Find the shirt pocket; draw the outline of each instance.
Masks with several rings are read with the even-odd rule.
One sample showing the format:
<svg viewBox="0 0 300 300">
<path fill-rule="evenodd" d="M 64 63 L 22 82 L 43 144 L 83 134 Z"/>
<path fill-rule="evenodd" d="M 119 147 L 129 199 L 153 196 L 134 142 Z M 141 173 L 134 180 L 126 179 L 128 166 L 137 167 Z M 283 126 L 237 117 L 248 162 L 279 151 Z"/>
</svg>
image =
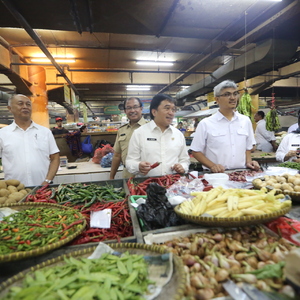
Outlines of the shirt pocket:
<svg viewBox="0 0 300 300">
<path fill-rule="evenodd" d="M 126 150 L 127 150 L 128 146 L 127 137 L 128 136 L 124 135 L 119 137 L 119 141 L 120 147 L 122 152 Z"/>
<path fill-rule="evenodd" d="M 36 151 L 40 152 L 44 154 L 49 154 L 49 144 L 47 139 L 46 136 L 36 135 L 35 136 L 33 140 L 33 146 L 36 150 Z"/>
<path fill-rule="evenodd" d="M 246 141 L 249 135 L 249 132 L 243 128 L 239 128 L 237 131 L 238 139 L 240 141 Z"/>
</svg>

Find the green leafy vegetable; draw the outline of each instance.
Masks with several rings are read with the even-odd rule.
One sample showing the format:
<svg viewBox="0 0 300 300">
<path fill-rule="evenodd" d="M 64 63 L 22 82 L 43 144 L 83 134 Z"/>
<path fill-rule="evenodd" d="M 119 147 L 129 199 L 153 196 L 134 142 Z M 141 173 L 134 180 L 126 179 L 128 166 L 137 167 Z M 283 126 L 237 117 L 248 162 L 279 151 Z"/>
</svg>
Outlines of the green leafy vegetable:
<svg viewBox="0 0 300 300">
<path fill-rule="evenodd" d="M 283 268 L 285 264 L 284 260 L 276 264 L 274 264 L 266 265 L 260 269 L 259 269 L 249 272 L 250 273 L 255 275 L 257 279 L 277 278 L 282 278 L 283 274 Z"/>
</svg>

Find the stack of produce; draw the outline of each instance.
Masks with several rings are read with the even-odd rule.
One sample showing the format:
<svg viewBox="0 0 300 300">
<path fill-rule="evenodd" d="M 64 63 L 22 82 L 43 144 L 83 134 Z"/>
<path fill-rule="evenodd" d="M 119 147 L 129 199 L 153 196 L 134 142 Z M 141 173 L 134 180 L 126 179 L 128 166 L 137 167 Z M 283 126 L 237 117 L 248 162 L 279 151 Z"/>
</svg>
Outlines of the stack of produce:
<svg viewBox="0 0 300 300">
<path fill-rule="evenodd" d="M 125 198 L 125 192 L 122 187 L 118 188 L 114 188 L 113 186 L 108 184 L 103 186 L 95 184 L 90 184 L 75 183 L 71 184 L 62 184 L 57 187 L 49 187 L 49 185 L 46 185 L 37 190 L 34 195 L 28 195 L 25 202 L 41 202 L 56 203 L 61 204 L 69 202 L 73 205 L 83 204 L 87 207 L 91 206 L 93 203 L 110 201 L 115 200 L 120 200 Z"/>
<path fill-rule="evenodd" d="M 179 174 L 170 174 L 160 177 L 150 177 L 144 181 L 140 183 L 135 182 L 133 178 L 130 178 L 127 183 L 129 191 L 131 195 L 147 195 L 146 190 L 148 186 L 151 182 L 157 183 L 163 187 L 168 188 L 174 183 L 180 179 L 181 175 Z"/>
<path fill-rule="evenodd" d="M 267 175 L 263 176 L 260 180 L 259 178 L 253 180 L 253 185 L 259 187 L 272 187 L 275 189 L 280 190 L 284 193 L 296 192 L 300 192 L 300 174 L 293 175 L 287 174 L 283 174 L 282 176 L 278 176 L 272 175 L 271 176 Z"/>
<path fill-rule="evenodd" d="M 58 203 L 76 210 L 80 211 L 87 221 L 87 228 L 71 243 L 76 244 L 83 244 L 91 242 L 97 242 L 111 240 L 117 240 L 120 242 L 122 238 L 133 236 L 133 230 L 132 223 L 127 202 L 125 198 L 125 193 L 123 188 L 115 188 L 110 185 L 101 186 L 96 184 L 89 184 L 75 183 L 73 184 L 61 185 L 57 187 L 44 186 L 37 190 L 34 195 L 29 195 L 26 199 L 27 202 L 37 202 Z M 91 212 L 101 211 L 105 209 L 112 209 L 111 222 L 111 227 L 107 229 L 99 228 L 90 228 L 90 218 Z M 121 201 L 120 199 L 125 199 Z"/>
<path fill-rule="evenodd" d="M 31 189 L 27 188 L 25 188 L 25 185 L 18 180 L 12 179 L 8 180 L 0 180 L 0 205 L 3 204 L 10 204 L 19 202 L 22 199 L 30 192 L 31 192 Z"/>
<path fill-rule="evenodd" d="M 86 218 L 87 224 L 86 229 L 71 243 L 75 245 L 82 244 L 92 242 L 97 242 L 111 240 L 116 240 L 121 243 L 121 238 L 133 236 L 133 230 L 132 223 L 129 211 L 127 200 L 126 199 L 119 202 L 95 203 L 89 207 L 85 209 L 84 205 L 77 205 L 72 208 L 80 210 L 82 215 Z M 90 218 L 91 212 L 99 211 L 105 209 L 112 209 L 111 220 L 111 227 L 106 229 L 102 228 L 90 228 Z M 68 206 L 68 203 L 64 204 Z"/>
<path fill-rule="evenodd" d="M 2 300 L 8 300 L 45 299 L 97 299 L 101 300 L 108 299 L 122 299 L 126 300 L 139 299 L 145 299 L 141 296 L 146 293 L 148 289 L 148 285 L 153 283 L 148 279 L 148 266 L 142 255 L 137 255 L 125 253 L 120 257 L 106 253 L 98 259 L 85 259 L 87 258 L 76 259 L 72 257 L 66 258 L 64 265 L 57 265 L 51 268 L 45 268 L 34 272 L 33 275 L 26 275 L 22 287 L 18 286 L 12 287 L 7 294 Z"/>
<path fill-rule="evenodd" d="M 284 162 L 278 165 L 279 167 L 283 167 L 288 168 L 300 170 L 300 163 L 287 161 L 288 162 Z"/>
<path fill-rule="evenodd" d="M 290 199 L 280 203 L 280 199 L 285 197 L 281 194 L 275 196 L 275 190 L 268 192 L 265 190 L 230 189 L 223 189 L 221 186 L 210 190 L 209 192 L 193 192 L 191 196 L 196 196 L 190 201 L 185 201 L 178 206 L 178 211 L 186 215 L 196 216 L 200 216 L 205 213 L 217 217 L 222 218 L 239 217 L 253 215 L 259 215 L 271 213 L 292 205 Z"/>
<path fill-rule="evenodd" d="M 38 207 L 40 208 L 29 208 L 25 210 L 22 210 L 10 216 L 4 217 L 0 224 L 0 254 L 5 255 L 13 252 L 22 251 L 27 251 L 39 248 L 65 239 L 72 234 L 82 228 L 84 222 L 84 218 L 73 210 L 61 210 L 54 208 Z"/>
<path fill-rule="evenodd" d="M 182 258 L 188 278 L 186 288 L 185 295 L 194 299 L 211 299 L 227 295 L 222 285 L 228 278 L 238 283 L 243 282 L 251 283 L 261 290 L 270 292 L 294 294 L 293 289 L 285 283 L 283 274 L 284 258 L 289 251 L 295 247 L 283 239 L 272 236 L 266 233 L 263 227 L 245 227 L 238 230 L 219 231 L 215 229 L 202 233 L 191 234 L 190 236 L 181 238 L 179 237 L 164 243 L 164 246 Z"/>
</svg>

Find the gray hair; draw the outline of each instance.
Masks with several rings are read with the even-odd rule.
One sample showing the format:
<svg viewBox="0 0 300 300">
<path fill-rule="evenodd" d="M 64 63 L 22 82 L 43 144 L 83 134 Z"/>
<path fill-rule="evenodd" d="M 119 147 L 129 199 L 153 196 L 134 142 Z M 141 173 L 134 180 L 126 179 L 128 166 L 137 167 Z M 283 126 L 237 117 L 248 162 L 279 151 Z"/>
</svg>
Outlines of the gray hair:
<svg viewBox="0 0 300 300">
<path fill-rule="evenodd" d="M 11 103 L 13 99 L 19 96 L 22 96 L 28 98 L 30 100 L 28 97 L 22 94 L 13 94 L 8 100 L 8 106 L 11 106 Z"/>
<path fill-rule="evenodd" d="M 214 87 L 213 92 L 214 90 L 214 97 L 218 97 L 222 91 L 223 89 L 228 88 L 232 88 L 237 89 L 237 85 L 234 81 L 228 80 L 224 80 L 226 81 L 223 81 Z"/>
</svg>

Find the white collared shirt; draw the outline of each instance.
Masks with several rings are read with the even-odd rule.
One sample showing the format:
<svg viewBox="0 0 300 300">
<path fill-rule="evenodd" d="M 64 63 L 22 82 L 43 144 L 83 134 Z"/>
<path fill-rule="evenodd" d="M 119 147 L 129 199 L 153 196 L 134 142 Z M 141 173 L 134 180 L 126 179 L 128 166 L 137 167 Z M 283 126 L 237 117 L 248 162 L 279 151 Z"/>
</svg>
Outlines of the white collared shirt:
<svg viewBox="0 0 300 300">
<path fill-rule="evenodd" d="M 300 148 L 300 134 L 293 133 L 289 133 L 284 137 L 280 143 L 278 148 L 276 152 L 276 160 L 282 162 L 284 161 L 284 158 L 287 153 L 291 150 L 297 150 L 297 148 Z M 295 156 L 289 158 L 288 161 L 291 161 L 298 158 Z"/>
<path fill-rule="evenodd" d="M 230 121 L 218 110 L 215 114 L 202 120 L 198 125 L 190 148 L 196 152 L 201 152 L 211 161 L 216 164 L 221 164 L 227 169 L 246 168 L 246 150 L 251 150 L 253 147 L 254 137 L 252 125 L 249 118 L 241 114 L 235 112 L 233 117 Z"/>
<path fill-rule="evenodd" d="M 171 168 L 174 164 L 178 163 L 182 165 L 186 172 L 188 171 L 189 163 L 190 162 L 186 147 L 185 139 L 182 133 L 176 128 L 169 126 L 163 133 L 153 120 L 134 131 L 130 140 L 126 162 L 126 167 L 131 174 L 139 174 L 139 163 L 142 161 L 146 161 L 152 164 L 156 162 L 162 162 L 159 166 L 149 171 L 149 173 L 145 176 L 159 176 L 173 173 Z"/>
<path fill-rule="evenodd" d="M 31 125 L 25 130 L 21 128 L 14 122 L 8 126 L 5 127 L 0 130 L 0 155 L 2 159 L 3 170 L 5 175 L 5 179 L 17 179 L 26 186 L 35 186 L 40 185 L 46 178 L 48 171 L 50 162 L 49 155 L 60 152 L 59 151 L 52 133 L 48 128 L 39 125 L 32 121 Z"/>
<path fill-rule="evenodd" d="M 257 126 L 255 132 L 255 137 L 257 145 L 257 149 L 260 150 L 262 150 L 266 152 L 272 152 L 273 148 L 270 142 L 276 140 L 274 133 L 275 132 L 269 131 L 266 128 L 266 122 L 264 119 L 257 121 Z M 264 147 L 267 150 L 263 150 Z"/>
<path fill-rule="evenodd" d="M 290 132 L 297 130 L 299 126 L 298 123 L 296 123 L 292 125 L 288 128 L 288 133 L 292 133 Z"/>
</svg>

